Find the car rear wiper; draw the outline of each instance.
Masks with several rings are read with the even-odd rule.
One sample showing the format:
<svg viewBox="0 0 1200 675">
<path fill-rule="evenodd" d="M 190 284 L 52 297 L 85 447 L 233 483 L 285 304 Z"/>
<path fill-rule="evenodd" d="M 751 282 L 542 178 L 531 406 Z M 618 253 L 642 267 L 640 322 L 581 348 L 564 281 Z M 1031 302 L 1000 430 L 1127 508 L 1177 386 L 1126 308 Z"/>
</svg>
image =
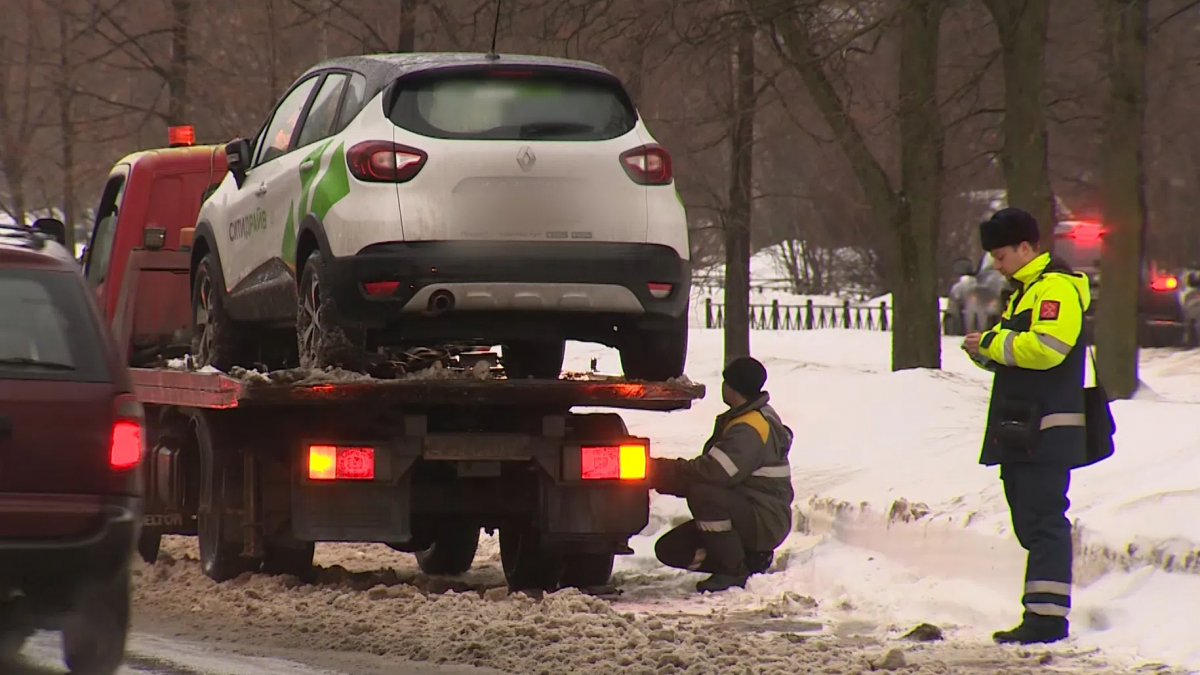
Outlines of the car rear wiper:
<svg viewBox="0 0 1200 675">
<path fill-rule="evenodd" d="M 576 122 L 556 121 L 527 123 L 520 126 L 520 134 L 523 139 L 551 136 L 557 136 L 591 132 L 595 129 L 592 125 Z"/>
<path fill-rule="evenodd" d="M 38 367 L 52 370 L 73 371 L 77 368 L 69 364 L 57 362 L 39 360 L 26 357 L 6 357 L 0 359 L 0 366 L 14 365 L 21 366 Z"/>
</svg>

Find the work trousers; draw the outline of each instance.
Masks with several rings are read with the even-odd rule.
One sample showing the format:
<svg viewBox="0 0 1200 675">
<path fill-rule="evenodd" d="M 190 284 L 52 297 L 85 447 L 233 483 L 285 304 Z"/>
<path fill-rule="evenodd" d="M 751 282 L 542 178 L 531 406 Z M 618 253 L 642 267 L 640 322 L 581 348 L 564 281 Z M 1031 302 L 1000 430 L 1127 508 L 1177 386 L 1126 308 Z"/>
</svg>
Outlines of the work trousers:
<svg viewBox="0 0 1200 675">
<path fill-rule="evenodd" d="M 655 551 L 657 558 L 666 566 L 712 574 L 744 575 L 752 571 L 762 571 L 762 560 L 769 560 L 771 551 L 760 552 L 754 549 L 757 521 L 753 505 L 747 498 L 731 489 L 698 483 L 688 490 L 687 502 L 694 519 L 675 527 L 656 542 Z M 750 556 L 748 568 L 746 555 Z"/>
<path fill-rule="evenodd" d="M 1001 465 L 1001 476 L 1017 540 L 1028 553 L 1027 558 L 1023 602 L 1027 614 L 1064 618 L 1068 616 L 1071 604 L 1072 560 L 1072 527 L 1066 516 L 1069 504 L 1070 468 L 1061 465 L 1034 463 L 1010 463 Z"/>
</svg>

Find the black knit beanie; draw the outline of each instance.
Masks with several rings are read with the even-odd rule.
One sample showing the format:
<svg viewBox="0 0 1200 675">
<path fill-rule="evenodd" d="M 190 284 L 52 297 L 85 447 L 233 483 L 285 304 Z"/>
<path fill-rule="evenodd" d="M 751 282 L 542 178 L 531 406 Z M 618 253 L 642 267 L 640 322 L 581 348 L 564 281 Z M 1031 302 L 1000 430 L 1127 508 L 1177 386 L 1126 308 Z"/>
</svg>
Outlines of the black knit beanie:
<svg viewBox="0 0 1200 675">
<path fill-rule="evenodd" d="M 747 399 L 754 399 L 762 393 L 762 388 L 767 378 L 765 367 L 757 359 L 747 356 L 732 359 L 726 366 L 722 374 L 725 382 L 736 392 Z"/>
<path fill-rule="evenodd" d="M 980 224 L 980 237 L 982 248 L 986 251 L 1008 246 L 1015 246 L 1023 242 L 1034 244 L 1038 243 L 1040 238 L 1037 220 L 1029 213 L 1019 208 L 1005 208 L 992 215 L 990 219 Z"/>
</svg>

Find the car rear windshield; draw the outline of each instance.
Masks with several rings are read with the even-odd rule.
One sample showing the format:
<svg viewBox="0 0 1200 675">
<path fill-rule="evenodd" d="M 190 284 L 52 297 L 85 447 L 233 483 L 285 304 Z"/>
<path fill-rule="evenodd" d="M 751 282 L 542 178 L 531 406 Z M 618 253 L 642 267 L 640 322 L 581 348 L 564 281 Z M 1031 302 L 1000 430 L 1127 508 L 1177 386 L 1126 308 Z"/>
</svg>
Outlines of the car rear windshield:
<svg viewBox="0 0 1200 675">
<path fill-rule="evenodd" d="M 397 126 L 423 136 L 446 139 L 587 141 L 617 138 L 630 132 L 636 123 L 636 114 L 628 96 L 617 82 L 585 73 L 531 71 L 443 73 L 404 79 L 389 116 Z"/>
<path fill-rule="evenodd" d="M 112 382 L 97 326 L 88 308 L 86 291 L 70 272 L 35 269 L 0 268 L 0 380 L 9 379 L 59 380 L 85 382 Z"/>
<path fill-rule="evenodd" d="M 1098 242 L 1087 241 L 1083 242 L 1068 236 L 1056 236 L 1054 243 L 1054 254 L 1068 264 L 1072 269 L 1083 272 L 1091 272 L 1099 269 L 1100 261 L 1100 246 Z"/>
</svg>

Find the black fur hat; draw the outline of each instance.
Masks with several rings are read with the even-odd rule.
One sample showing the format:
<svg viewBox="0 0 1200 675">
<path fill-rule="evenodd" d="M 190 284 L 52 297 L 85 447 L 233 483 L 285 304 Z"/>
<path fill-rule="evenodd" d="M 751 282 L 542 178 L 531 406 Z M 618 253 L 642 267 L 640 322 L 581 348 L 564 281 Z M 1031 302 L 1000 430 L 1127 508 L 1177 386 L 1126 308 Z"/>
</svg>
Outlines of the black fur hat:
<svg viewBox="0 0 1200 675">
<path fill-rule="evenodd" d="M 1005 208 L 992 215 L 990 219 L 980 224 L 980 238 L 983 250 L 988 251 L 1007 246 L 1015 246 L 1023 242 L 1034 244 L 1038 243 L 1040 238 L 1037 220 L 1029 213 L 1019 208 Z"/>
<path fill-rule="evenodd" d="M 767 378 L 767 374 L 765 368 L 761 362 L 749 356 L 736 357 L 728 363 L 723 372 L 723 380 L 737 393 L 748 399 L 753 399 L 762 393 L 762 388 Z"/>
</svg>

